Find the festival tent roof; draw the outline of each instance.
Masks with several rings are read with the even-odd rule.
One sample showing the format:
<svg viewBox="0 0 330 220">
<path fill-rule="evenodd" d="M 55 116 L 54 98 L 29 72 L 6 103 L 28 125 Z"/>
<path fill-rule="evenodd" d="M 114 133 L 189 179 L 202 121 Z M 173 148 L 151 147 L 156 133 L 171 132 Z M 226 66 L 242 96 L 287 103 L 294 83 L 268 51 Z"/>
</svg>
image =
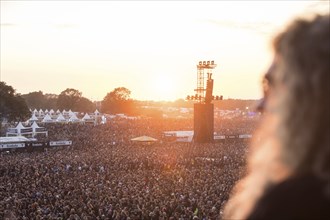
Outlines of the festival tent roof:
<svg viewBox="0 0 330 220">
<path fill-rule="evenodd" d="M 97 109 L 96 109 L 94 113 L 95 115 L 96 113 L 96 115 L 100 113 Z"/>
<path fill-rule="evenodd" d="M 20 121 L 15 128 L 8 128 L 8 131 L 6 132 L 6 136 L 11 135 L 18 136 L 32 134 L 32 128 L 30 127 L 24 127 L 22 123 Z"/>
<path fill-rule="evenodd" d="M 54 110 L 52 108 L 49 112 L 49 114 L 54 114 Z"/>
<path fill-rule="evenodd" d="M 16 129 L 20 129 L 18 130 L 28 128 L 28 127 L 23 126 L 22 122 L 19 122 L 15 128 Z"/>
<path fill-rule="evenodd" d="M 32 122 L 34 123 L 30 126 L 34 129 L 37 128 L 40 128 L 36 122 Z"/>
<path fill-rule="evenodd" d="M 53 120 L 49 114 L 46 114 L 42 121 L 43 122 L 47 122 L 45 123 L 49 122 L 53 122 Z"/>
<path fill-rule="evenodd" d="M 33 135 L 37 134 L 41 134 L 41 133 L 46 135 L 47 137 L 48 135 L 48 131 L 43 127 L 38 126 L 38 125 L 35 121 L 31 126 L 33 131 Z"/>
<path fill-rule="evenodd" d="M 132 138 L 131 141 L 140 142 L 154 142 L 158 141 L 157 139 L 147 136 L 139 136 L 141 137 Z"/>
<path fill-rule="evenodd" d="M 38 121 L 38 119 L 35 115 L 34 113 L 33 113 L 31 118 L 28 120 L 29 122 Z"/>
<path fill-rule="evenodd" d="M 59 109 L 55 112 L 58 114 L 62 113 L 61 112 Z"/>
<path fill-rule="evenodd" d="M 70 118 L 69 121 L 72 122 L 79 122 L 80 121 L 77 116 L 73 113 Z"/>
<path fill-rule="evenodd" d="M 75 115 L 75 113 L 71 111 L 71 108 L 68 112 L 69 116 L 72 117 L 70 116 Z"/>
<path fill-rule="evenodd" d="M 60 113 L 57 118 L 56 121 L 59 122 L 65 122 L 66 120 L 62 114 Z"/>
<path fill-rule="evenodd" d="M 82 119 L 83 120 L 90 120 L 92 118 L 86 113 Z"/>
</svg>

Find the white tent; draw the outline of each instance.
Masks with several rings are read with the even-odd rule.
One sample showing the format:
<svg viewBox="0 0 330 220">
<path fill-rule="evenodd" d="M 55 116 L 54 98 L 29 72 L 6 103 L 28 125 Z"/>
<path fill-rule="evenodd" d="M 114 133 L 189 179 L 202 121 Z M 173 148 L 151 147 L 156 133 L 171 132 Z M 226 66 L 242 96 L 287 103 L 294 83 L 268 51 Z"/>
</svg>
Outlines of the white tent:
<svg viewBox="0 0 330 220">
<path fill-rule="evenodd" d="M 141 137 L 132 138 L 131 141 L 136 142 L 142 142 L 149 143 L 158 141 L 157 139 L 147 136 L 139 136 Z"/>
<path fill-rule="evenodd" d="M 39 111 L 39 117 L 43 117 L 44 116 L 44 112 L 41 108 Z"/>
<path fill-rule="evenodd" d="M 34 109 L 33 112 L 34 115 L 39 114 L 39 113 L 37 109 Z"/>
<path fill-rule="evenodd" d="M 57 118 L 56 121 L 57 122 L 66 122 L 66 120 L 62 114 L 60 113 Z"/>
<path fill-rule="evenodd" d="M 37 134 L 46 134 L 44 135 L 48 136 L 48 131 L 43 127 L 39 127 L 36 122 L 32 122 L 34 123 L 31 125 L 33 133 L 33 137 L 34 136 Z"/>
<path fill-rule="evenodd" d="M 32 117 L 27 121 L 29 122 L 33 122 L 38 121 L 38 119 L 33 112 Z"/>
<path fill-rule="evenodd" d="M 88 120 L 92 118 L 86 113 L 82 119 L 82 120 L 86 121 L 84 120 Z"/>
<path fill-rule="evenodd" d="M 15 128 L 8 128 L 7 133 L 6 131 L 6 136 L 17 136 L 32 135 L 33 132 L 31 127 L 24 127 L 22 123 L 20 121 Z"/>
<path fill-rule="evenodd" d="M 50 115 L 54 114 L 54 110 L 52 108 L 49 112 Z"/>
<path fill-rule="evenodd" d="M 74 115 L 75 115 L 75 113 L 71 111 L 71 108 L 68 113 L 70 117 Z"/>
<path fill-rule="evenodd" d="M 60 114 L 61 113 L 59 109 L 56 111 L 56 114 Z"/>
<path fill-rule="evenodd" d="M 49 123 L 54 122 L 50 115 L 48 114 L 46 114 L 42 121 L 42 122 L 47 123 Z"/>
<path fill-rule="evenodd" d="M 98 115 L 100 112 L 96 109 L 94 113 L 96 115 Z"/>
<path fill-rule="evenodd" d="M 95 120 L 94 119 L 90 117 L 91 116 L 86 113 L 82 119 L 83 122 L 86 123 L 94 123 L 95 125 Z"/>
<path fill-rule="evenodd" d="M 49 112 L 47 108 L 44 112 L 45 114 L 49 113 Z"/>
<path fill-rule="evenodd" d="M 73 113 L 69 119 L 69 122 L 81 122 L 81 121 L 80 118 L 79 120 L 77 116 Z"/>
</svg>

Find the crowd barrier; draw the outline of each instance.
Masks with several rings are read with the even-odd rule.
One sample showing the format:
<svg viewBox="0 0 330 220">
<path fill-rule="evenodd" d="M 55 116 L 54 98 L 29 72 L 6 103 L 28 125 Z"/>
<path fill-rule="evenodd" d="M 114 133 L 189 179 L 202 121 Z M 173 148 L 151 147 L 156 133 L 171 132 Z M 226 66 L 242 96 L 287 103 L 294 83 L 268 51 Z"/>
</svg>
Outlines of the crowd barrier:
<svg viewBox="0 0 330 220">
<path fill-rule="evenodd" d="M 30 151 L 39 150 L 43 150 L 46 148 L 58 147 L 65 146 L 71 146 L 73 141 L 63 140 L 59 141 L 41 141 L 21 142 L 16 142 L 0 143 L 0 151 L 9 151 L 14 150 L 23 151 L 25 150 Z"/>
</svg>

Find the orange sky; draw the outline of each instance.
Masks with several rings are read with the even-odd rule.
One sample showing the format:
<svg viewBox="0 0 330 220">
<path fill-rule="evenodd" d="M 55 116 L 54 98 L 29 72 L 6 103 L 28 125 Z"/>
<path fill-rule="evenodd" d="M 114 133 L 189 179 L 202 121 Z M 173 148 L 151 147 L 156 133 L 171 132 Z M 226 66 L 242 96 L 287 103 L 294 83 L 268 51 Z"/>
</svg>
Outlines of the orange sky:
<svg viewBox="0 0 330 220">
<path fill-rule="evenodd" d="M 220 1 L 121 1 L 43 1 L 1 1 L 1 80 L 12 86 L 21 94 L 37 91 L 58 94 L 67 88 L 79 89 L 85 97 L 94 100 L 102 100 L 105 95 L 117 87 L 124 86 L 132 91 L 132 98 L 143 100 L 173 100 L 193 94 L 196 86 L 196 65 L 199 60 L 214 60 L 218 66 L 214 71 L 214 95 L 222 95 L 226 98 L 256 99 L 261 97 L 260 81 L 262 75 L 271 61 L 272 55 L 270 44 L 272 37 L 289 21 L 297 15 L 307 15 L 313 12 L 329 12 L 329 1 L 265 1 L 236 1 L 232 2 Z"/>
</svg>

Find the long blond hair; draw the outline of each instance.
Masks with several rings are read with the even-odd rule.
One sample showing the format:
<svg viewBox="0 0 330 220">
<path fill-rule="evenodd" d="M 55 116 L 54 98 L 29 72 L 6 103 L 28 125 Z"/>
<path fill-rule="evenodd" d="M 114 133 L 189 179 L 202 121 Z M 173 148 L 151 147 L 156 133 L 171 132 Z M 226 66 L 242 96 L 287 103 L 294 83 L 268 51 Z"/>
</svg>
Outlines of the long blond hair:
<svg viewBox="0 0 330 220">
<path fill-rule="evenodd" d="M 259 130 L 255 135 L 248 160 L 247 175 L 234 188 L 232 195 L 225 208 L 224 219 L 245 219 L 250 214 L 258 200 L 270 186 L 274 185 L 292 176 L 308 174 L 312 173 L 322 179 L 326 179 L 329 194 L 330 152 L 330 129 L 329 112 L 330 64 L 330 28 L 329 15 L 317 16 L 310 20 L 304 19 L 298 19 L 293 22 L 281 33 L 274 40 L 274 47 L 276 58 L 272 74 L 271 92 L 267 104 L 267 112 Z"/>
</svg>

